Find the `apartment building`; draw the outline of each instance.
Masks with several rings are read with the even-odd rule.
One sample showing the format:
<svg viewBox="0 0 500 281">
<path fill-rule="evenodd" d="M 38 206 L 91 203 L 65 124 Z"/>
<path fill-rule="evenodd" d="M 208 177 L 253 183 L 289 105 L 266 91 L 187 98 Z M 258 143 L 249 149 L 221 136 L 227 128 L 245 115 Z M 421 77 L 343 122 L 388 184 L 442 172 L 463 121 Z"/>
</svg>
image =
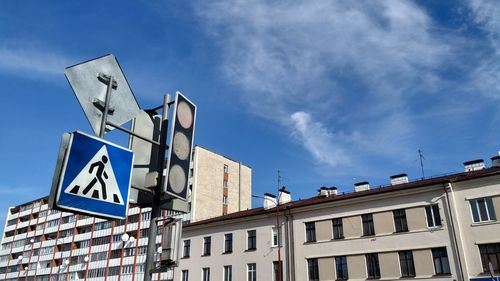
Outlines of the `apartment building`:
<svg viewBox="0 0 500 281">
<path fill-rule="evenodd" d="M 336 188 L 320 188 L 317 197 L 299 201 L 282 202 L 277 209 L 269 196 L 265 199 L 263 208 L 249 210 L 188 224 L 183 229 L 183 257 L 175 271 L 175 280 L 250 280 L 278 280 L 281 261 L 283 280 L 291 281 L 314 280 L 356 280 L 379 279 L 383 280 L 408 279 L 431 280 L 490 280 L 490 266 L 496 275 L 500 274 L 500 226 L 495 216 L 500 209 L 500 157 L 494 157 L 492 167 L 486 168 L 482 160 L 465 162 L 465 172 L 410 182 L 405 174 L 392 176 L 390 185 L 372 189 L 367 181 L 356 184 L 352 193 L 338 194 Z M 277 239 L 277 215 L 283 239 Z"/>
<path fill-rule="evenodd" d="M 0 280 L 26 280 L 39 281 L 72 280 L 121 280 L 126 281 L 143 280 L 151 213 L 151 209 L 131 206 L 126 219 L 112 221 L 48 209 L 46 196 L 18 206 L 9 208 L 0 247 Z M 183 216 L 188 221 L 195 221 L 199 218 L 216 217 L 250 207 L 251 181 L 251 169 L 247 166 L 198 146 L 195 148 L 191 184 L 191 212 Z M 172 280 L 172 272 L 153 274 L 153 280 Z M 160 226 L 156 239 L 158 250 L 165 231 Z M 163 217 L 178 215 L 168 211 L 163 211 Z M 207 205 L 212 207 L 202 212 L 194 212 L 198 208 L 205 208 Z M 219 190 L 218 194 L 213 194 L 215 189 Z"/>
</svg>

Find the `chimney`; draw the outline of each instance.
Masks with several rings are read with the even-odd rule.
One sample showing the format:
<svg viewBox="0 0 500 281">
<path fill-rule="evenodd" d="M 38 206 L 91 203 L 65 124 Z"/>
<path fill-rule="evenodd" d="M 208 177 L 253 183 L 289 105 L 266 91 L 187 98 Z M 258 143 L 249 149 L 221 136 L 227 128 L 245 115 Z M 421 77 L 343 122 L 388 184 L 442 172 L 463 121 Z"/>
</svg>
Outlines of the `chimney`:
<svg viewBox="0 0 500 281">
<path fill-rule="evenodd" d="M 409 182 L 407 174 L 403 173 L 403 174 L 394 175 L 390 177 L 391 185 L 395 185 L 400 184 L 407 183 Z"/>
<path fill-rule="evenodd" d="M 363 191 L 371 189 L 370 188 L 369 182 L 365 181 L 363 182 L 359 182 L 354 184 L 355 188 L 355 192 Z"/>
<path fill-rule="evenodd" d="M 492 165 L 492 167 L 500 167 L 500 156 L 493 156 L 495 157 L 491 157 Z"/>
<path fill-rule="evenodd" d="M 476 159 L 478 160 L 474 160 L 468 161 L 463 163 L 465 172 L 469 172 L 474 171 L 481 170 L 485 168 L 484 161 L 483 159 Z"/>
<path fill-rule="evenodd" d="M 276 196 L 274 195 L 269 193 L 265 193 L 264 196 L 264 200 L 263 205 L 266 210 L 271 208 L 276 207 L 276 201 L 277 203 Z"/>
<path fill-rule="evenodd" d="M 329 189 L 327 187 L 323 186 L 318 189 L 318 196 L 321 197 L 328 197 L 329 195 Z"/>
<path fill-rule="evenodd" d="M 333 186 L 328 189 L 329 193 L 329 195 L 337 195 L 337 187 Z"/>
<path fill-rule="evenodd" d="M 292 201 L 291 195 L 289 191 L 287 191 L 285 186 L 284 186 L 280 189 L 279 190 L 279 194 L 280 202 L 278 203 L 283 204 L 288 203 Z"/>
</svg>

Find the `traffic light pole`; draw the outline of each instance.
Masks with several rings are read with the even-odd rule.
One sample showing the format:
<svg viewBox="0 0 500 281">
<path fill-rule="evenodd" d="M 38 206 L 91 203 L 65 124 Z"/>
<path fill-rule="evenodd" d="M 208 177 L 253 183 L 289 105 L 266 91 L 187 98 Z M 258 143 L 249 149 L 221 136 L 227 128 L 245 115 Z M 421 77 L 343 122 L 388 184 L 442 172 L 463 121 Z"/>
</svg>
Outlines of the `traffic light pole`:
<svg viewBox="0 0 500 281">
<path fill-rule="evenodd" d="M 157 184 L 152 191 L 153 195 L 152 207 L 147 249 L 145 268 L 144 277 L 144 281 L 151 281 L 155 254 L 157 252 L 156 247 L 156 240 L 158 225 L 158 220 L 161 216 L 160 200 L 161 194 L 161 190 L 164 184 L 164 178 L 163 173 L 165 164 L 165 155 L 167 144 L 168 117 L 170 104 L 170 95 L 164 95 L 163 111 L 160 132 L 160 143 L 157 167 L 158 177 Z"/>
</svg>

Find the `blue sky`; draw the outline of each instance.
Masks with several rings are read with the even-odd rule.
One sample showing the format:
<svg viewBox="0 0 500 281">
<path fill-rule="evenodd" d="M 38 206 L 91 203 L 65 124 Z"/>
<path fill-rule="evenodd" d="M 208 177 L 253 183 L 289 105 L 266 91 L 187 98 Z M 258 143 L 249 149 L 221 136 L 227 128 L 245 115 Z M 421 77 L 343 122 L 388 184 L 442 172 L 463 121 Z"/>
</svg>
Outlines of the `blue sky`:
<svg viewBox="0 0 500 281">
<path fill-rule="evenodd" d="M 463 161 L 480 158 L 487 160 L 498 153 L 500 136 L 498 103 L 500 95 L 500 6 L 494 1 L 284 1 L 277 1 L 52 1 L 26 1 L 22 4 L 6 1 L 0 2 L 0 118 L 1 122 L 0 213 L 2 226 L 7 207 L 49 194 L 61 134 L 68 131 L 80 130 L 92 132 L 63 74 L 65 67 L 109 53 L 116 55 L 142 108 L 149 108 L 161 104 L 162 94 L 181 91 L 198 105 L 196 143 L 247 164 L 253 168 L 253 194 L 273 193 L 277 187 L 277 169 L 281 170 L 284 183 L 296 199 L 314 196 L 318 187 L 336 185 L 341 191 L 350 192 L 355 182 L 367 180 L 374 186 L 387 184 L 391 175 L 405 172 L 413 179 L 421 177 L 417 149 L 423 149 L 425 176 L 461 171 Z"/>
</svg>

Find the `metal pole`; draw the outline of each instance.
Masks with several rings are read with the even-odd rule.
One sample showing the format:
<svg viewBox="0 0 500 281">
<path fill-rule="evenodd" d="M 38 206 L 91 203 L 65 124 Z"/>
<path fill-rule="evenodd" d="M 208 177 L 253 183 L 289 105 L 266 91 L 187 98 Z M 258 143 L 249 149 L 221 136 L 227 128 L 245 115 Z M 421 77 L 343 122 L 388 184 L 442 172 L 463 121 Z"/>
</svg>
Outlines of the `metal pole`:
<svg viewBox="0 0 500 281">
<path fill-rule="evenodd" d="M 102 120 L 101 121 L 101 125 L 100 130 L 99 137 L 102 138 L 104 137 L 106 124 L 108 113 L 111 96 L 112 89 L 113 85 L 113 80 L 114 82 L 113 76 L 109 76 L 109 80 L 108 82 L 106 94 L 105 99 L 105 103 Z"/>
<path fill-rule="evenodd" d="M 156 250 L 157 223 L 157 219 L 161 217 L 160 198 L 161 192 L 164 182 L 163 174 L 165 157 L 167 135 L 169 106 L 170 102 L 170 95 L 165 95 L 164 98 L 163 111 L 160 132 L 160 145 L 157 169 L 158 175 L 158 184 L 153 190 L 153 196 L 151 216 L 149 232 L 144 277 L 144 281 L 151 281 L 152 277 L 151 269 L 153 269 L 154 257 Z"/>
</svg>

